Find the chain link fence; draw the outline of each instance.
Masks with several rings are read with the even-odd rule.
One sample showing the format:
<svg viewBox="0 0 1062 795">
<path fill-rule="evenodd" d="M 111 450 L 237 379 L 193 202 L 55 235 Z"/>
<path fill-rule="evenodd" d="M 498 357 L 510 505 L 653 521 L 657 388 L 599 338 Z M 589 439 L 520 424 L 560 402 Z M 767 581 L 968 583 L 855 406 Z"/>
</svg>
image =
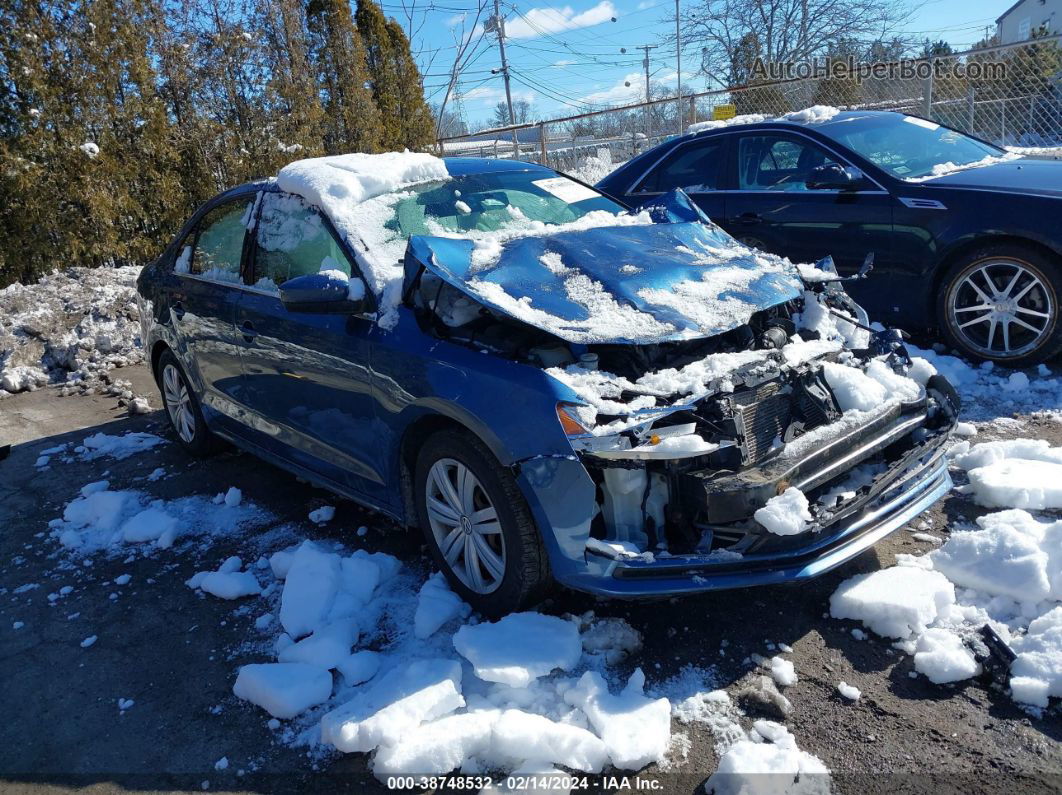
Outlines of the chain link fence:
<svg viewBox="0 0 1062 795">
<path fill-rule="evenodd" d="M 845 109 L 893 110 L 928 118 L 1003 146 L 1062 147 L 1062 36 L 1048 36 L 1020 43 L 932 57 L 874 64 L 861 64 L 840 60 L 782 68 L 765 68 L 765 72 L 783 72 L 779 79 L 764 80 L 753 84 L 659 100 L 438 140 L 438 151 L 446 155 L 520 159 L 538 162 L 563 171 L 577 172 L 590 182 L 605 175 L 616 165 L 697 123 L 712 120 L 718 111 L 774 117 L 815 105 L 827 105 Z"/>
</svg>

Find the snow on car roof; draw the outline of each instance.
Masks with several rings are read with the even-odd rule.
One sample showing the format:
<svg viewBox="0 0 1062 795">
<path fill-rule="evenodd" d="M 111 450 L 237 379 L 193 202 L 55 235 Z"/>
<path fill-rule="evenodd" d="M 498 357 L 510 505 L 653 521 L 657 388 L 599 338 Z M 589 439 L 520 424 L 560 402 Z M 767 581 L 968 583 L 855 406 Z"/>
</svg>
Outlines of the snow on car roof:
<svg viewBox="0 0 1062 795">
<path fill-rule="evenodd" d="M 725 127 L 759 123 L 767 121 L 778 122 L 791 122 L 801 124 L 812 124 L 830 121 L 841 112 L 839 108 L 823 105 L 815 105 L 810 107 L 776 116 L 772 116 L 761 114 L 742 114 L 726 120 L 709 120 L 689 125 L 686 130 L 686 134 L 693 134 L 708 130 L 712 130 Z"/>
</svg>

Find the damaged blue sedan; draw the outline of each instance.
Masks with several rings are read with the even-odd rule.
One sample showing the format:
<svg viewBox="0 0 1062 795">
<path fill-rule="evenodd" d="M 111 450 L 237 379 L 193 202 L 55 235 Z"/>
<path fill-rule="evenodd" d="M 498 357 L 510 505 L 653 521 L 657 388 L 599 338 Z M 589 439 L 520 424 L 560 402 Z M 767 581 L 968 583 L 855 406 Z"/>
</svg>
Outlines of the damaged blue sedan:
<svg viewBox="0 0 1062 795">
<path fill-rule="evenodd" d="M 291 163 L 272 179 L 231 189 L 202 206 L 138 281 L 143 338 L 176 438 L 192 455 L 208 454 L 221 439 L 419 531 L 456 592 L 483 614 L 497 615 L 537 601 L 555 585 L 616 597 L 663 596 L 808 579 L 848 561 L 934 503 L 951 487 L 942 448 L 960 409 L 955 391 L 926 361 L 909 356 L 898 331 L 874 330 L 829 261 L 799 265 L 737 244 L 678 190 L 632 212 L 596 190 L 551 170 L 525 163 L 401 154 L 320 157 Z"/>
</svg>

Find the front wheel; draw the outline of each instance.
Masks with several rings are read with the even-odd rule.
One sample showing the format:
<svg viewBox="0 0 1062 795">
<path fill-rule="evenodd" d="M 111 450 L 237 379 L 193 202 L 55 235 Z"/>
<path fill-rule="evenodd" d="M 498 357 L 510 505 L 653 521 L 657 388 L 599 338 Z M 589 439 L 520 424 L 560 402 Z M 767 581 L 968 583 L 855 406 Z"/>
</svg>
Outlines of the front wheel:
<svg viewBox="0 0 1062 795">
<path fill-rule="evenodd" d="M 528 507 L 511 473 L 501 466 L 481 442 L 470 434 L 447 430 L 432 435 L 423 445 L 416 463 L 415 479 L 417 516 L 434 560 L 448 579 L 453 589 L 478 612 L 493 618 L 517 610 L 541 598 L 550 584 L 548 559 Z"/>
<path fill-rule="evenodd" d="M 986 246 L 965 257 L 950 268 L 945 276 L 939 298 L 938 315 L 947 342 L 972 358 L 992 361 L 1011 367 L 1020 368 L 1040 363 L 1062 351 L 1062 325 L 1059 321 L 1059 300 L 1062 281 L 1058 265 L 1036 250 L 1015 244 Z"/>
</svg>

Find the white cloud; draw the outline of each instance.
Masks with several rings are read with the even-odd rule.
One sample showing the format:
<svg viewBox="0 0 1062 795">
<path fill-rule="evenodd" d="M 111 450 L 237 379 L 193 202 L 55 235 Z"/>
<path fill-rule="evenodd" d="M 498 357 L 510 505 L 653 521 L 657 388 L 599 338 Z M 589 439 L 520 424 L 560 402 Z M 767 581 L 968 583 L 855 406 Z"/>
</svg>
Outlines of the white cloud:
<svg viewBox="0 0 1062 795">
<path fill-rule="evenodd" d="M 570 60 L 562 59 L 557 61 L 552 64 L 553 67 L 561 68 L 576 64 L 576 60 Z"/>
<path fill-rule="evenodd" d="M 637 4 L 637 11 L 645 10 L 659 4 L 658 0 L 643 0 Z"/>
<path fill-rule="evenodd" d="M 632 72 L 621 79 L 611 87 L 588 94 L 580 98 L 582 102 L 601 105 L 628 104 L 644 100 L 645 92 L 644 73 Z M 629 86 L 624 84 L 629 82 Z"/>
<path fill-rule="evenodd" d="M 593 26 L 610 20 L 617 12 L 611 0 L 602 0 L 590 8 L 577 14 L 570 5 L 559 8 L 534 8 L 506 22 L 506 36 L 513 39 L 534 38 L 547 33 L 553 33 Z"/>
<path fill-rule="evenodd" d="M 460 14 L 455 14 L 446 20 L 446 27 L 452 28 L 463 23 L 467 17 L 467 13 L 458 13 Z"/>
<path fill-rule="evenodd" d="M 461 100 L 466 103 L 475 102 L 481 102 L 491 106 L 505 99 L 504 89 L 486 86 L 479 86 L 469 90 L 461 95 Z M 523 100 L 533 104 L 538 96 L 532 91 L 512 91 L 512 97 L 514 101 Z"/>
</svg>

